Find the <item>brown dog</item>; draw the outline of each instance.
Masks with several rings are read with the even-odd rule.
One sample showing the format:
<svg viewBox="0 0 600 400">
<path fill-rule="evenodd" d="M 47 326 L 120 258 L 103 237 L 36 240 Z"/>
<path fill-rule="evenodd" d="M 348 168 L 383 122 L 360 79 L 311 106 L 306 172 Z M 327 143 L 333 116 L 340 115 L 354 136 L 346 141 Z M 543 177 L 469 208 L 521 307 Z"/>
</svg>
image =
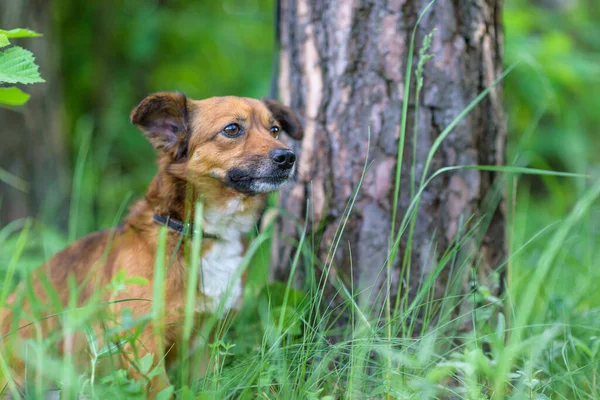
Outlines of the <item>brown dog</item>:
<svg viewBox="0 0 600 400">
<path fill-rule="evenodd" d="M 140 337 L 140 346 L 125 345 L 124 354 L 135 354 L 140 358 L 149 353 L 155 354 L 154 363 L 162 372 L 151 379 L 149 388 L 151 398 L 169 383 L 160 355 L 159 343 L 170 352 L 166 364 L 176 351 L 181 337 L 189 269 L 181 239 L 189 241 L 184 221 L 194 221 L 193 204 L 202 200 L 204 211 L 201 273 L 196 291 L 195 317 L 202 321 L 202 316 L 219 306 L 226 310 L 235 307 L 243 290 L 243 281 L 237 273 L 245 248 L 243 237 L 254 225 L 265 204 L 266 193 L 277 190 L 295 175 L 295 154 L 277 138 L 282 130 L 295 139 L 300 139 L 303 133 L 299 120 L 288 108 L 275 101 L 233 97 L 218 97 L 194 102 L 179 93 L 161 92 L 148 96 L 131 112 L 131 120 L 145 135 L 158 153 L 158 171 L 144 198 L 133 205 L 130 213 L 120 227 L 87 235 L 54 256 L 40 268 L 58 295 L 62 306 L 73 305 L 73 300 L 69 298 L 69 288 L 75 285 L 80 288 L 76 304 L 84 304 L 91 299 L 112 300 L 110 310 L 114 320 L 118 320 L 124 308 L 129 308 L 134 318 L 151 314 L 155 263 L 161 226 L 167 225 L 166 255 L 171 261 L 165 273 L 164 294 L 166 314 L 163 326 L 157 328 L 148 323 Z M 22 284 L 7 300 L 1 321 L 2 345 L 16 338 L 32 338 L 41 333 L 45 338 L 61 330 L 60 318 L 37 315 L 24 292 L 31 288 L 41 302 L 51 302 L 47 285 L 37 276 L 28 283 Z M 120 270 L 125 270 L 128 277 L 142 277 L 148 280 L 148 285 L 129 285 L 126 292 L 109 299 L 106 288 Z M 85 341 L 61 337 L 60 349 L 86 358 Z M 8 358 L 13 377 L 18 384 L 23 384 L 25 377 L 25 362 L 14 354 Z M 133 356 L 124 357 L 125 365 L 133 376 L 140 375 L 131 364 Z M 147 299 L 143 301 L 117 301 L 125 299 Z M 36 325 L 26 325 L 38 318 Z"/>
</svg>

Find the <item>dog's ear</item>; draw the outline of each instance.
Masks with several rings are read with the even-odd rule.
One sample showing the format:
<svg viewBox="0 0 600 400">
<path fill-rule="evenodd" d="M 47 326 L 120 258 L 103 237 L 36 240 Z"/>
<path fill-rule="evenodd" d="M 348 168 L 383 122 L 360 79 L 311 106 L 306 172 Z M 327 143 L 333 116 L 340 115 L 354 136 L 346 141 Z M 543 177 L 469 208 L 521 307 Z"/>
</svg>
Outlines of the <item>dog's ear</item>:
<svg viewBox="0 0 600 400">
<path fill-rule="evenodd" d="M 270 111 L 275 119 L 281 124 L 282 128 L 288 135 L 297 140 L 301 140 L 303 137 L 303 129 L 300 120 L 296 115 L 289 107 L 285 106 L 279 102 L 268 98 L 263 98 L 262 101 Z"/>
<path fill-rule="evenodd" d="M 177 92 L 159 92 L 150 95 L 141 101 L 132 111 L 130 115 L 131 122 L 139 128 L 148 139 L 154 148 L 169 155 L 174 159 L 178 159 L 186 156 L 189 139 L 191 134 L 189 126 L 189 112 L 187 98 L 183 93 Z"/>
</svg>

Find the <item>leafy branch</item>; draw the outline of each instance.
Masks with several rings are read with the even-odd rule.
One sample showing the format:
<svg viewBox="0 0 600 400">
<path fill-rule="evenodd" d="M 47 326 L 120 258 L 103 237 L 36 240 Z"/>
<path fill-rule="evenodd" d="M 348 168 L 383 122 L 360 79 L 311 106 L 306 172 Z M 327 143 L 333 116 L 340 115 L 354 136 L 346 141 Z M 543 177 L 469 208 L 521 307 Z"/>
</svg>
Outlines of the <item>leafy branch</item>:
<svg viewBox="0 0 600 400">
<path fill-rule="evenodd" d="M 3 51 L 0 51 L 0 84 L 29 84 L 41 82 L 45 82 L 41 77 L 33 53 L 19 46 L 13 46 Z M 0 104 L 11 106 L 17 106 L 25 104 L 31 96 L 15 86 L 9 87 L 0 87 Z M 33 30 L 17 28 L 18 29 L 6 30 L 0 29 L 0 49 L 11 44 L 9 39 L 21 38 L 38 37 L 43 36 Z"/>
</svg>

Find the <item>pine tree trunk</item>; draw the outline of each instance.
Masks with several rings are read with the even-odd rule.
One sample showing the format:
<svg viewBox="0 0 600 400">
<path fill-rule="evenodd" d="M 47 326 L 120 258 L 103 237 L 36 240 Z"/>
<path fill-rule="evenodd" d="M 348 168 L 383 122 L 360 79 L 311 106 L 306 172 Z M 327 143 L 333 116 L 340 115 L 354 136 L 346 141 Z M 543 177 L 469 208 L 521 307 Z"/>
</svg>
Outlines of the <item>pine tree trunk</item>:
<svg viewBox="0 0 600 400">
<path fill-rule="evenodd" d="M 0 167 L 23 179 L 28 182 L 29 190 L 27 194 L 0 181 L 0 226 L 18 218 L 38 216 L 45 206 L 47 211 L 46 220 L 65 224 L 68 207 L 64 205 L 64 196 L 68 187 L 66 157 L 59 117 L 60 97 L 57 65 L 58 55 L 52 41 L 51 1 L 41 0 L 11 0 L 0 2 L 0 29 L 29 28 L 44 34 L 39 38 L 13 40 L 14 43 L 32 51 L 40 68 L 40 72 L 46 83 L 26 85 L 21 88 L 32 96 L 27 104 L 14 110 L 0 108 Z"/>
<path fill-rule="evenodd" d="M 374 286 L 376 291 L 385 287 L 386 273 L 381 271 L 388 255 L 403 94 L 410 38 L 419 14 L 427 6 L 428 0 L 281 0 L 281 46 L 279 90 L 281 100 L 299 113 L 305 125 L 305 137 L 301 143 L 293 144 L 300 157 L 298 182 L 280 195 L 280 206 L 294 218 L 282 218 L 275 232 L 272 267 L 274 279 L 286 279 L 295 249 L 294 241 L 304 223 L 307 201 L 311 204 L 308 236 L 315 232 L 318 260 L 325 261 L 344 210 L 360 180 L 366 157 L 371 162 L 335 255 L 332 272 L 349 284 L 352 280 L 357 290 Z M 503 39 L 501 20 L 501 0 L 439 0 L 432 6 L 419 25 L 416 36 L 407 129 L 403 158 L 400 195 L 397 211 L 400 218 L 404 215 L 411 201 L 411 166 L 413 162 L 413 123 L 416 100 L 419 104 L 416 146 L 416 186 L 420 182 L 428 152 L 441 132 L 483 90 L 501 74 Z M 416 219 L 410 261 L 410 289 L 414 294 L 419 278 L 434 270 L 443 251 L 456 236 L 462 224 L 474 215 L 473 221 L 480 221 L 481 236 L 471 241 L 478 246 L 471 254 L 471 268 L 463 278 L 466 286 L 474 270 L 484 282 L 505 256 L 504 218 L 496 191 L 491 188 L 498 174 L 474 170 L 461 170 L 443 174 L 432 181 L 423 194 Z M 428 175 L 441 167 L 461 165 L 498 165 L 503 163 L 505 132 L 500 86 L 496 86 L 453 130 L 435 154 Z M 435 29 L 430 51 L 435 56 L 425 64 L 423 86 L 420 98 L 415 99 L 414 71 L 423 37 Z M 392 270 L 392 297 L 397 292 L 402 261 L 407 246 L 405 234 Z M 440 293 L 444 289 L 446 275 L 441 274 L 436 284 Z M 370 301 L 372 294 L 366 291 L 362 301 Z"/>
</svg>

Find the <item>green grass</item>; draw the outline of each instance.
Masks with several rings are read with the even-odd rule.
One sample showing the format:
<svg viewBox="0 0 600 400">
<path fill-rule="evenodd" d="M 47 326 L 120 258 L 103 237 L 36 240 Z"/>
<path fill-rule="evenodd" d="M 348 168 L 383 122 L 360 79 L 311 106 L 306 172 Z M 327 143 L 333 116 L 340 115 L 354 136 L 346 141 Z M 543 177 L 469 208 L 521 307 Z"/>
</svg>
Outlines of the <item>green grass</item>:
<svg viewBox="0 0 600 400">
<path fill-rule="evenodd" d="M 480 221 L 467 221 L 448 250 L 442 254 L 434 272 L 424 279 L 414 300 L 403 295 L 400 311 L 387 314 L 358 304 L 358 293 L 330 274 L 333 257 L 355 198 L 348 204 L 327 260 L 309 257 L 315 238 L 301 234 L 288 283 L 267 284 L 265 272 L 271 227 L 260 233 L 248 252 L 243 268 L 251 264 L 249 287 L 241 313 L 232 321 L 213 317 L 198 329 L 218 332 L 213 343 L 204 343 L 211 355 L 208 376 L 187 381 L 187 371 L 196 367 L 194 356 L 184 360 L 171 375 L 175 393 L 182 398 L 352 398 L 504 398 L 597 398 L 597 370 L 600 352 L 598 272 L 593 267 L 599 256 L 599 240 L 593 217 L 600 194 L 600 181 L 581 175 L 514 167 L 456 166 L 437 170 L 415 190 L 413 204 L 399 223 L 397 235 L 407 233 L 424 186 L 441 174 L 462 168 L 498 171 L 516 179 L 523 174 L 577 180 L 581 189 L 578 201 L 562 218 L 531 234 L 528 227 L 534 200 L 526 193 L 517 192 L 508 207 L 514 211 L 508 222 L 512 252 L 499 269 L 508 268 L 508 289 L 502 298 L 494 298 L 483 285 L 466 294 L 455 284 L 469 268 L 468 260 L 459 257 L 465 243 L 472 238 Z M 88 334 L 90 368 L 84 372 L 76 370 L 69 354 L 60 356 L 47 345 L 49 339 L 38 337 L 29 343 L 28 362 L 36 370 L 43 370 L 46 375 L 34 380 L 26 397 L 39 399 L 56 378 L 64 393 L 73 397 L 84 394 L 96 398 L 141 396 L 142 382 L 131 381 L 122 371 L 95 369 L 102 359 L 120 348 L 99 348 L 93 335 Z M 3 254 L 9 261 L 3 271 L 2 300 L 13 286 L 12 275 L 27 280 L 34 260 L 32 247 L 54 247 L 54 234 L 29 220 L 21 226 L 9 225 L 0 230 Z M 52 338 L 86 330 L 100 308 L 107 306 L 98 300 L 79 308 L 73 303 L 58 311 L 54 302 L 36 304 L 37 314 L 56 313 L 63 315 L 63 329 Z M 156 280 L 152 319 L 159 328 L 164 312 L 162 279 Z M 319 279 L 308 279 L 309 284 L 302 292 L 292 287 L 294 271 L 304 267 L 309 278 L 317 268 L 325 272 Z M 432 298 L 432 287 L 439 271 L 452 268 L 444 298 Z M 342 300 L 333 304 L 324 294 L 326 283 L 333 285 Z M 197 234 L 192 242 L 191 260 L 199 260 L 200 238 Z M 191 340 L 191 308 L 188 303 L 184 339 Z M 156 276 L 164 274 L 165 256 L 157 255 Z M 126 290 L 126 286 L 138 282 L 114 282 L 114 290 Z M 148 358 L 136 361 L 150 375 Z M 148 320 L 129 321 L 129 328 L 144 325 Z M 7 374 L 7 360 L 0 355 L 0 369 Z M 348 323 L 335 322 L 340 313 L 348 314 Z M 16 394 L 14 384 L 4 390 Z M 72 300 L 78 289 L 71 284 Z M 384 296 L 385 303 L 396 304 Z M 424 326 L 416 330 L 418 320 Z"/>
<path fill-rule="evenodd" d="M 449 166 L 427 174 L 431 158 L 451 130 L 489 91 L 488 87 L 447 127 L 431 149 L 421 182 L 400 183 L 401 166 L 396 172 L 394 205 L 400 190 L 411 190 L 413 200 L 405 215 L 394 216 L 387 264 L 379 266 L 389 282 L 378 296 L 384 310 L 361 304 L 353 287 L 332 274 L 333 256 L 341 243 L 342 235 L 360 189 L 360 181 L 343 213 L 326 259 L 318 260 L 313 249 L 317 240 L 307 225 L 298 227 L 300 235 L 287 283 L 268 283 L 267 274 L 272 225 L 256 233 L 239 273 L 248 268 L 249 276 L 242 309 L 234 319 L 222 318 L 222 309 L 199 326 L 193 326 L 194 290 L 188 290 L 183 341 L 189 344 L 196 329 L 206 337 L 209 331 L 216 332 L 213 342 L 200 344 L 195 354 L 183 358 L 170 375 L 173 386 L 161 394 L 166 396 L 173 391 L 181 399 L 276 398 L 282 399 L 387 398 L 412 399 L 462 398 L 561 399 L 600 399 L 597 374 L 600 357 L 600 243 L 599 218 L 600 180 L 582 166 L 576 174 L 528 167 L 524 146 L 515 146 L 507 166 Z M 506 189 L 507 231 L 510 251 L 507 259 L 497 266 L 496 273 L 506 272 L 506 291 L 496 298 L 486 284 L 473 278 L 473 287 L 467 293 L 462 286 L 465 274 L 470 274 L 478 249 L 466 246 L 477 241 L 486 221 L 467 216 L 454 241 L 441 255 L 431 274 L 422 278 L 414 298 L 403 292 L 393 299 L 389 292 L 392 266 L 401 237 L 411 238 L 421 194 L 428 184 L 440 175 L 459 169 L 491 170 L 500 174 L 499 188 Z M 57 382 L 65 397 L 89 396 L 93 398 L 142 398 L 143 379 L 136 382 L 112 365 L 99 367 L 123 346 L 102 346 L 91 326 L 101 310 L 111 305 L 96 299 L 78 308 L 74 302 L 78 288 L 70 284 L 70 303 L 63 307 L 55 298 L 46 304 L 27 294 L 35 305 L 34 326 L 46 314 L 61 315 L 63 329 L 48 338 L 37 337 L 29 342 L 25 357 L 35 377 L 28 390 L 26 398 L 40 399 Z M 90 175 L 87 159 L 92 121 L 83 118 L 77 128 L 81 144 L 75 169 L 69 230 L 66 236 L 34 220 L 14 221 L 0 229 L 0 303 L 4 301 L 17 280 L 29 282 L 34 267 L 96 223 L 89 217 L 94 194 L 84 178 Z M 85 332 L 89 350 L 89 369 L 76 371 L 71 354 L 60 354 L 48 344 L 75 331 Z M 155 279 L 152 314 L 138 320 L 124 319 L 123 326 L 107 328 L 107 335 L 127 329 L 140 331 L 150 321 L 159 331 L 165 314 L 163 279 Z M 190 288 L 196 287 L 202 229 L 198 229 L 186 251 L 190 261 Z M 115 294 L 127 290 L 128 285 L 145 284 L 138 279 L 118 273 L 107 290 Z M 155 264 L 155 277 L 164 276 L 168 258 L 165 251 L 163 230 Z M 188 379 L 188 372 L 199 368 L 200 354 L 206 351 L 211 355 L 207 376 Z M 168 349 L 161 348 L 160 353 L 134 361 L 143 374 L 151 377 L 151 357 L 160 359 Z M 449 271 L 444 297 L 433 297 L 433 286 L 442 271 Z M 529 189 L 532 179 L 541 180 L 550 195 L 545 199 Z M 300 290 L 292 285 L 297 270 L 303 269 L 307 284 Z M 10 376 L 5 349 L 0 349 L 0 373 Z M 523 143 L 535 135 L 543 110 L 524 135 Z M 413 71 L 411 55 L 408 61 L 405 106 Z M 114 213 L 114 226 L 122 218 L 128 196 Z M 410 257 L 403 254 L 402 275 L 409 279 Z M 10 381 L 4 391 L 18 398 L 17 387 Z M 202 205 L 196 205 L 196 227 L 201 225 Z M 402 140 L 406 134 L 406 106 L 402 111 Z M 420 59 L 416 73 L 418 97 L 422 66 Z M 325 288 L 333 288 L 339 299 L 333 303 Z M 370 160 L 365 160 L 363 175 L 368 171 Z M 135 334 L 126 339 L 135 343 L 138 338 Z"/>
</svg>

